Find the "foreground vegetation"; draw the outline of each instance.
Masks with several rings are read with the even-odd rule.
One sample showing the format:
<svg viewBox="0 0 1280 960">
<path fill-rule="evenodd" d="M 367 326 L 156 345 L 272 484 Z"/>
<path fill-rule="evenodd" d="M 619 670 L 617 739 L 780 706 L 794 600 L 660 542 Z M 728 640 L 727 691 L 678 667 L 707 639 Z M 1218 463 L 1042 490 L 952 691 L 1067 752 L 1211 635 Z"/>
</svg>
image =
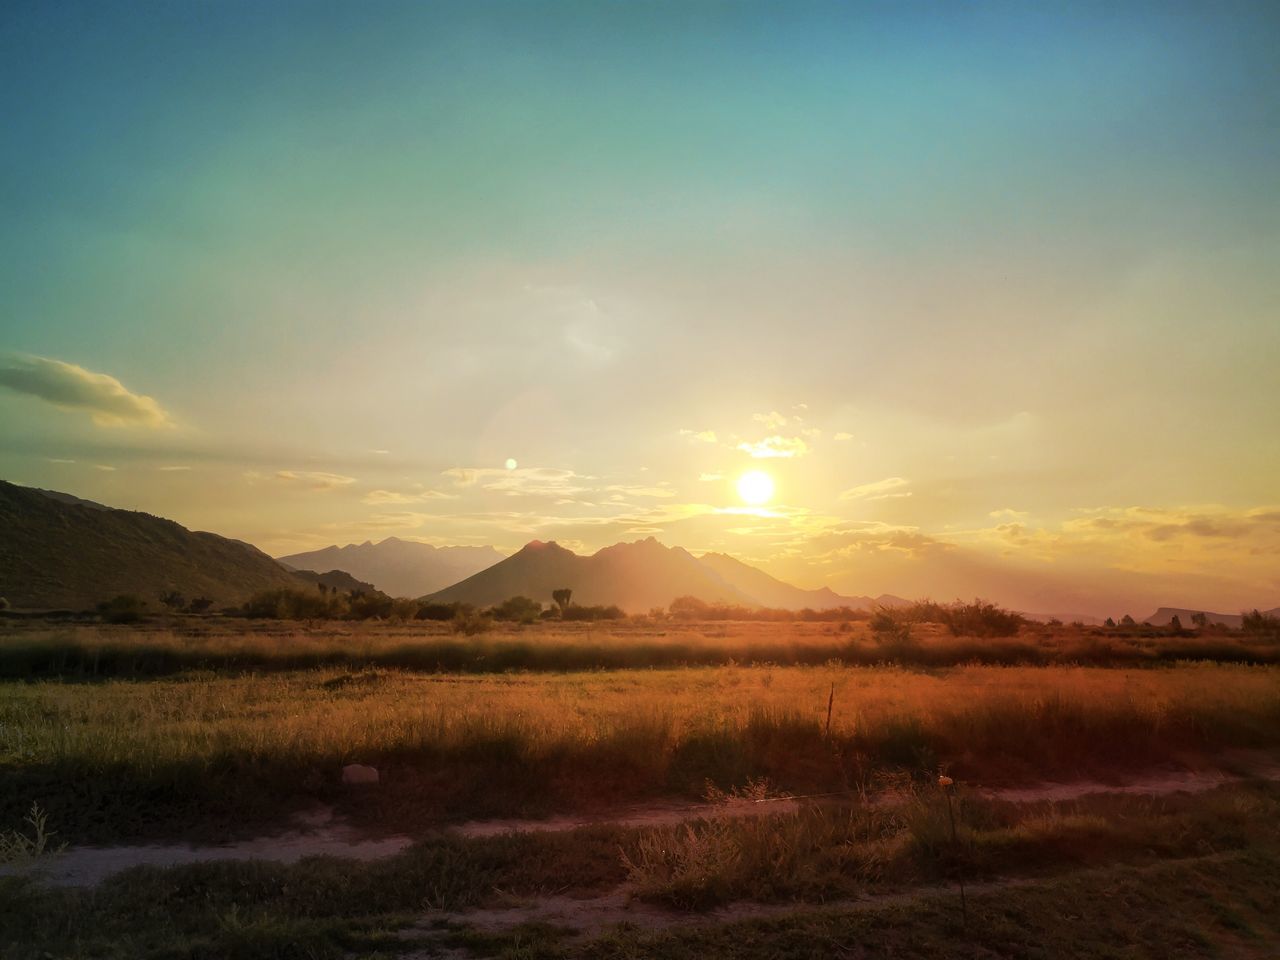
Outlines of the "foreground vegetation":
<svg viewBox="0 0 1280 960">
<path fill-rule="evenodd" d="M 894 667 L 848 667 L 835 663 L 818 667 L 764 667 L 474 675 L 327 668 L 265 675 L 193 673 L 165 679 L 74 684 L 52 681 L 6 684 L 0 703 L 0 723 L 9 735 L 0 744 L 0 823 L 17 823 L 36 800 L 69 840 L 250 832 L 316 800 L 334 803 L 368 826 L 414 832 L 441 819 L 546 813 L 664 795 L 701 796 L 708 782 L 726 790 L 760 777 L 798 793 L 858 789 L 880 770 L 904 770 L 994 780 L 1114 773 L 1231 748 L 1280 746 L 1280 669 L 1191 663 L 1159 670 L 969 666 L 921 674 Z M 376 790 L 355 794 L 338 782 L 342 765 L 355 762 L 376 766 L 383 780 Z"/>
<path fill-rule="evenodd" d="M 709 819 L 680 830 L 585 829 L 566 834 L 512 835 L 470 840 L 437 835 L 384 862 L 358 863 L 319 857 L 295 865 L 231 862 L 164 869 L 138 867 L 91 890 L 45 890 L 27 881 L 0 878 L 0 949 L 6 957 L 126 957 L 261 958 L 374 956 L 449 945 L 482 955 L 562 957 L 813 956 L 814 944 L 892 956 L 1212 956 L 1225 945 L 1241 956 L 1264 956 L 1280 932 L 1280 790 L 1270 785 L 1241 785 L 1200 797 L 1150 798 L 1100 797 L 1068 804 L 1017 806 L 960 795 L 954 844 L 941 795 L 927 787 L 913 791 L 896 806 L 821 808 L 759 820 Z M 744 901 L 796 903 L 796 910 L 768 920 L 649 931 L 633 926 L 578 939 L 544 924 L 501 933 L 472 930 L 464 909 L 550 895 L 599 896 L 625 883 L 639 898 L 681 911 Z M 1035 883 L 970 892 L 968 924 L 962 925 L 953 888 L 873 909 L 806 910 L 804 905 L 880 893 L 911 893 L 922 884 L 952 884 L 962 876 L 971 884 L 1021 878 Z"/>
<path fill-rule="evenodd" d="M 1280 664 L 1280 638 L 1267 634 L 1207 630 L 1199 633 L 1142 628 L 1122 629 L 1027 625 L 1011 636 L 956 635 L 942 624 L 886 618 L 886 622 L 677 622 L 636 619 L 604 623 L 551 621 L 529 626 L 502 622 L 471 635 L 456 622 L 306 624 L 212 618 L 173 618 L 148 625 L 53 625 L 37 622 L 15 622 L 0 626 L 0 679 L 151 677 L 194 671 L 288 671 L 326 667 L 468 673 L 516 671 L 570 671 L 754 664 L 819 666 L 833 661 L 848 666 L 898 665 L 933 669 L 967 664 L 1014 665 L 1162 666 L 1187 661 L 1247 664 Z"/>
</svg>

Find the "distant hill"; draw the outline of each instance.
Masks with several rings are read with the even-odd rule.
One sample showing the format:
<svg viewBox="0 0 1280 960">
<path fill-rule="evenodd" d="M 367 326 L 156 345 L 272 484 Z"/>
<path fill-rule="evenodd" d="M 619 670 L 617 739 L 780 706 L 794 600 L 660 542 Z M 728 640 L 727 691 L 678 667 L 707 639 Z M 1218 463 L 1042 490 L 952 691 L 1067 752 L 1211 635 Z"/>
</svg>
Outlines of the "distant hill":
<svg viewBox="0 0 1280 960">
<path fill-rule="evenodd" d="M 759 606 L 753 599 L 724 581 L 718 574 L 682 548 L 668 548 L 652 538 L 631 543 L 616 544 L 584 557 L 556 544 L 533 541 L 512 556 L 430 597 L 441 602 L 459 601 L 484 606 L 495 604 L 519 594 L 549 604 L 553 589 L 572 588 L 574 602 L 585 605 L 616 605 L 629 612 L 645 612 L 655 607 L 667 607 L 677 596 L 692 595 L 707 601 Z"/>
<path fill-rule="evenodd" d="M 309 570 L 292 570 L 293 576 L 315 585 L 322 585 L 330 589 L 345 593 L 362 593 L 370 595 L 380 592 L 374 585 L 360 580 L 341 570 L 334 570 L 323 573 L 319 573 Z"/>
<path fill-rule="evenodd" d="M 1183 627 L 1192 627 L 1191 617 L 1196 613 L 1204 612 L 1209 623 L 1219 624 L 1232 628 L 1240 628 L 1243 619 L 1240 614 L 1223 614 L 1186 608 L 1161 607 L 1153 614 L 1141 622 L 1155 626 L 1168 626 L 1173 616 L 1177 615 Z M 1261 612 L 1272 616 L 1280 616 L 1280 606 Z"/>
<path fill-rule="evenodd" d="M 466 578 L 502 560 L 504 555 L 491 546 L 456 546 L 436 547 L 429 544 L 390 537 L 377 543 L 369 542 L 327 547 L 319 550 L 280 557 L 279 561 L 291 569 L 318 571 L 341 570 L 389 595 L 400 597 L 417 597 L 437 591 Z"/>
<path fill-rule="evenodd" d="M 842 607 L 871 610 L 878 606 L 892 607 L 909 605 L 909 601 L 887 594 L 877 597 L 840 595 L 827 587 L 811 590 L 793 586 L 726 554 L 710 552 L 700 555 L 699 561 L 713 570 L 727 583 L 755 600 L 756 604 L 771 608 L 797 610 L 803 609 L 824 610 Z"/>
<path fill-rule="evenodd" d="M 574 602 L 586 605 L 617 605 L 631 614 L 669 605 L 675 598 L 688 595 L 707 602 L 757 607 L 828 609 L 841 606 L 870 609 L 877 605 L 903 605 L 906 601 L 887 595 L 878 598 L 841 596 L 828 589 L 804 591 L 724 554 L 705 554 L 699 559 L 680 547 L 667 547 L 653 538 L 627 543 L 620 543 L 583 557 L 555 543 L 531 542 L 519 552 L 485 570 L 430 596 L 432 600 L 490 606 L 518 594 L 549 604 L 553 589 L 572 588 Z"/>
<path fill-rule="evenodd" d="M 62 494 L 0 482 L 0 594 L 16 607 L 85 609 L 119 594 L 135 593 L 157 609 L 160 594 L 175 590 L 189 598 L 205 596 L 220 604 L 238 603 L 259 590 L 298 586 L 299 580 L 264 553 L 249 544 L 208 533 L 190 531 L 175 522 L 143 513 L 113 509 Z"/>
</svg>

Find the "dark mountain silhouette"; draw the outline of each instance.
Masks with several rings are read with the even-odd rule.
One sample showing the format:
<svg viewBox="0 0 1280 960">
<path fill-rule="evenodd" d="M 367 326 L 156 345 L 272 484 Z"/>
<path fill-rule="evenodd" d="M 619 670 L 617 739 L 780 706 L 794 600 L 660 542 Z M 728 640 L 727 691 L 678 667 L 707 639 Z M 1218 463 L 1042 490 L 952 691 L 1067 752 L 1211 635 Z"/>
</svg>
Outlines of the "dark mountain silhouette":
<svg viewBox="0 0 1280 960">
<path fill-rule="evenodd" d="M 292 570 L 292 575 L 316 586 L 322 585 L 326 588 L 344 593 L 360 593 L 371 595 L 379 592 L 374 585 L 360 580 L 341 570 L 332 570 L 324 573 L 308 570 Z"/>
<path fill-rule="evenodd" d="M 726 582 L 742 593 L 753 598 L 758 605 L 772 608 L 796 610 L 804 609 L 823 610 L 843 607 L 870 610 L 878 606 L 891 607 L 909 605 L 909 601 L 885 593 L 877 597 L 840 595 L 828 587 L 810 590 L 793 586 L 726 554 L 710 552 L 700 556 L 698 561 L 712 569 Z"/>
<path fill-rule="evenodd" d="M 552 590 L 566 587 L 573 590 L 573 602 L 585 605 L 616 605 L 631 613 L 667 606 L 679 596 L 693 596 L 706 602 L 758 607 L 827 609 L 842 606 L 870 609 L 878 605 L 902 605 L 908 602 L 886 594 L 878 598 L 842 596 L 829 589 L 805 590 L 790 585 L 724 554 L 707 554 L 699 559 L 680 547 L 666 547 L 653 538 L 627 543 L 620 543 L 583 557 L 555 543 L 531 542 L 519 552 L 489 568 L 430 596 L 432 600 L 490 606 L 518 594 L 549 604 Z"/>
<path fill-rule="evenodd" d="M 189 598 L 205 596 L 219 604 L 238 603 L 259 590 L 298 586 L 300 581 L 263 552 L 248 544 L 209 533 L 190 531 L 175 522 L 143 513 L 109 508 L 62 494 L 0 482 L 0 594 L 16 607 L 85 609 L 119 594 L 136 594 L 156 608 L 160 594 L 175 590 Z"/>
<path fill-rule="evenodd" d="M 491 546 L 458 546 L 436 547 L 429 544 L 390 537 L 377 543 L 350 544 L 340 547 L 334 545 L 319 550 L 280 557 L 279 561 L 291 569 L 344 571 L 391 596 L 416 597 L 434 592 L 489 567 L 503 558 L 503 554 Z"/>
<path fill-rule="evenodd" d="M 573 602 L 584 605 L 616 605 L 629 612 L 644 612 L 655 607 L 664 607 L 681 595 L 692 595 L 707 601 L 758 606 L 754 599 L 740 592 L 682 548 L 668 548 L 652 538 L 631 543 L 616 544 L 584 557 L 553 542 L 532 541 L 511 557 L 429 597 L 440 602 L 460 601 L 486 607 L 519 594 L 549 604 L 553 589 L 572 588 Z"/>
</svg>

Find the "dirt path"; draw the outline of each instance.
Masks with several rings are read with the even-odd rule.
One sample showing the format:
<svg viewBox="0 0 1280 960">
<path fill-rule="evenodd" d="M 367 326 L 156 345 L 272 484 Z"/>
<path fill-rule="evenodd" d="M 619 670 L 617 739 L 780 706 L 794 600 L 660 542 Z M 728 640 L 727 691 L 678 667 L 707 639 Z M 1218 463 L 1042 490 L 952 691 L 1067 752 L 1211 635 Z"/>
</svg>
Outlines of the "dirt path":
<svg viewBox="0 0 1280 960">
<path fill-rule="evenodd" d="M 296 815 L 293 828 L 283 833 L 224 845 L 156 844 L 103 847 L 74 847 L 32 865 L 0 865 L 0 876 L 28 873 L 53 886 L 90 887 L 123 870 L 142 865 L 163 867 L 197 863 L 257 859 L 290 864 L 311 856 L 332 856 L 366 861 L 392 856 L 410 846 L 415 838 L 399 835 L 370 839 L 349 824 L 335 819 L 331 810 L 322 807 Z M 505 819 L 467 822 L 443 828 L 447 831 L 472 839 L 513 832 L 562 832 L 589 826 L 657 827 L 709 816 L 756 817 L 798 811 L 805 804 L 850 797 L 846 794 L 827 794 L 815 797 L 781 798 L 762 801 L 738 800 L 723 804 L 668 802 L 626 806 L 596 816 L 559 816 L 541 820 Z M 1221 769 L 1166 769 L 1120 783 L 1083 780 L 997 788 L 979 788 L 983 796 L 1014 802 L 1063 801 L 1101 793 L 1164 795 L 1180 792 L 1202 792 L 1249 777 L 1280 781 L 1280 759 L 1273 754 L 1233 754 L 1229 773 Z M 624 904 L 604 898 L 588 909 L 566 897 L 556 908 L 568 911 L 597 910 L 604 915 L 623 914 L 635 920 L 635 910 L 653 909 L 637 904 Z M 879 802 L 892 802 L 893 797 L 886 794 Z"/>
</svg>

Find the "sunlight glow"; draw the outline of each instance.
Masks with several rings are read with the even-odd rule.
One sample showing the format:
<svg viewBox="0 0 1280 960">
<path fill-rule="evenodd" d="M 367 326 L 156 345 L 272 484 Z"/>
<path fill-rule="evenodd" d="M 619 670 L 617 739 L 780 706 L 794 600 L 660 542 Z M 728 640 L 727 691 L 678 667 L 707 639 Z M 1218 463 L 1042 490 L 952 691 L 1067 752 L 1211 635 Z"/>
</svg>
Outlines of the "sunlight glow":
<svg viewBox="0 0 1280 960">
<path fill-rule="evenodd" d="M 762 505 L 770 500 L 774 492 L 774 484 L 772 478 L 762 471 L 753 470 L 745 473 L 740 477 L 737 483 L 737 490 L 740 497 L 745 503 L 755 506 Z"/>
</svg>

